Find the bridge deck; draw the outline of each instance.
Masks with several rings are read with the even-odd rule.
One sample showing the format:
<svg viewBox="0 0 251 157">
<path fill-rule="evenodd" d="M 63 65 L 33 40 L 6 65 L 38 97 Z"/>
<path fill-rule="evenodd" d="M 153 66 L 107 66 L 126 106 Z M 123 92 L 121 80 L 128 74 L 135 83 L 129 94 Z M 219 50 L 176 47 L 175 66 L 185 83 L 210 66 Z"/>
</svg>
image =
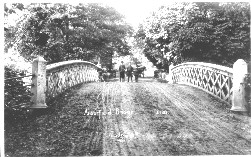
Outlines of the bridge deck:
<svg viewBox="0 0 251 157">
<path fill-rule="evenodd" d="M 34 122 L 27 122 L 26 133 L 22 140 L 26 142 L 26 146 L 21 146 L 15 143 L 17 149 L 10 150 L 5 152 L 11 155 L 19 154 L 40 155 L 108 155 L 204 155 L 239 154 L 251 154 L 251 122 L 249 117 L 234 114 L 229 111 L 229 107 L 208 94 L 198 89 L 189 86 L 156 82 L 151 79 L 143 78 L 137 83 L 133 82 L 131 83 L 114 81 L 84 84 L 77 87 L 56 102 L 60 107 L 55 112 L 38 117 Z M 6 148 L 10 148 L 9 144 Z"/>
</svg>

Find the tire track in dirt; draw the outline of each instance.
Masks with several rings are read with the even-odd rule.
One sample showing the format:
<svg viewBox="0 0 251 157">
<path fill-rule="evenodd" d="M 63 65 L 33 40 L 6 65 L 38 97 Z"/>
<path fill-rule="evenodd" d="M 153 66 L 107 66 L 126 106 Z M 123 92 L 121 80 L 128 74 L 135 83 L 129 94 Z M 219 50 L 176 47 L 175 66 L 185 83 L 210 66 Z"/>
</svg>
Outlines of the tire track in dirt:
<svg viewBox="0 0 251 157">
<path fill-rule="evenodd" d="M 145 96 L 147 91 L 143 91 L 139 90 L 142 86 L 144 83 L 137 83 L 133 85 L 132 88 L 134 88 L 134 100 L 136 108 L 137 108 L 134 120 L 135 125 L 133 127 L 138 130 L 138 133 L 141 138 L 143 146 L 144 146 L 146 150 L 143 152 L 140 148 L 138 151 L 143 153 L 145 155 L 168 155 L 165 153 L 161 152 L 161 150 L 159 148 L 159 140 L 158 140 L 154 131 L 152 128 L 150 121 L 151 121 L 151 116 L 154 116 L 154 112 L 153 111 L 145 110 L 145 105 L 142 101 L 148 102 L 149 97 Z"/>
<path fill-rule="evenodd" d="M 125 139 L 127 139 L 128 144 L 130 148 L 130 152 L 134 155 L 139 155 L 152 154 L 152 146 L 147 145 L 148 143 L 146 139 L 146 134 L 148 133 L 146 129 L 148 128 L 146 121 L 145 115 L 139 115 L 134 100 L 135 94 L 134 83 L 129 83 L 125 84 L 122 84 L 123 92 L 121 105 L 122 103 L 121 109 L 123 110 L 127 110 L 133 112 L 133 114 L 128 116 L 121 116 L 123 117 L 121 120 L 122 129 L 125 135 Z M 142 123 L 146 126 L 144 126 L 140 127 Z"/>
<path fill-rule="evenodd" d="M 79 131 L 77 139 L 73 142 L 73 146 L 71 151 L 68 155 L 70 156 L 75 155 L 99 155 L 102 151 L 102 136 L 103 136 L 102 132 L 103 128 L 102 125 L 102 121 L 100 120 L 98 115 L 91 114 L 91 112 L 95 112 L 101 105 L 100 100 L 101 102 L 101 96 L 100 98 L 101 91 L 103 88 L 98 84 L 92 83 L 87 84 L 89 85 L 84 85 L 77 91 L 75 95 L 72 99 L 68 104 L 72 106 L 73 108 L 76 104 L 80 104 L 78 108 L 82 106 L 82 108 L 83 112 L 78 112 L 78 118 L 76 116 L 74 122 L 79 123 L 78 119 L 80 118 L 85 119 L 85 121 Z M 91 103 L 89 103 L 90 99 L 91 98 L 93 99 Z"/>
<path fill-rule="evenodd" d="M 85 152 L 85 155 L 103 155 L 107 156 L 130 155 L 193 155 L 250 154 L 250 143 L 246 140 L 241 138 L 239 134 L 240 129 L 233 130 L 232 122 L 224 119 L 221 115 L 226 115 L 226 112 L 220 113 L 215 106 L 209 106 L 211 98 L 209 98 L 205 95 L 198 95 L 189 87 L 184 88 L 178 85 L 173 85 L 154 82 L 142 82 L 136 83 L 105 82 L 92 86 L 95 92 L 99 91 L 96 100 L 98 101 L 89 109 L 98 109 L 101 107 L 103 113 L 111 112 L 111 115 L 106 115 L 86 117 L 88 119 L 84 125 L 87 128 L 93 129 L 87 137 L 85 133 L 82 146 L 77 146 L 78 142 L 73 142 L 72 149 L 70 155 L 78 155 L 82 154 L 73 152 Z M 119 111 L 132 111 L 131 115 L 116 113 Z M 156 114 L 157 111 L 166 111 L 167 115 Z M 86 90 L 92 91 L 92 89 L 87 88 Z M 76 97 L 82 97 L 80 94 Z M 98 150 L 98 153 L 94 152 Z M 79 101 L 83 100 L 80 98 Z"/>
<path fill-rule="evenodd" d="M 103 155 L 153 155 L 153 154 L 157 155 L 153 149 L 157 150 L 156 146 L 157 144 L 153 142 L 154 137 L 152 137 L 148 130 L 149 126 L 147 125 L 148 117 L 143 114 L 138 114 L 139 109 L 135 103 L 134 99 L 135 97 L 135 84 L 131 83 L 120 83 L 110 83 L 108 88 L 112 88 L 114 91 L 113 93 L 112 90 L 108 94 L 112 95 L 112 97 L 116 97 L 115 103 L 108 104 L 106 105 L 113 109 L 115 114 L 111 116 L 106 118 L 104 121 L 105 128 L 104 129 L 104 147 L 105 147 Z M 122 135 L 121 139 L 108 137 L 111 130 L 113 133 L 113 135 Z M 122 113 L 116 114 L 117 110 L 124 111 L 128 113 Z"/>
<path fill-rule="evenodd" d="M 32 154 L 32 156 L 63 156 L 67 155 L 72 156 L 95 156 L 102 155 L 106 156 L 131 155 L 195 155 L 211 155 L 244 154 L 251 154 L 251 126 L 250 117 L 240 117 L 234 118 L 233 114 L 222 108 L 221 103 L 204 92 L 192 87 L 174 84 L 169 84 L 149 81 L 147 82 L 142 79 L 138 83 L 104 82 L 83 84 L 70 92 L 68 96 L 58 103 L 63 106 L 53 115 L 47 115 L 37 118 L 34 125 L 36 129 L 31 128 L 27 130 L 27 139 L 22 140 L 29 144 L 33 138 L 33 145 L 29 147 L 30 151 L 26 148 L 20 148 L 11 154 L 14 156 L 25 156 L 25 154 Z M 87 115 L 87 110 L 96 112 L 96 114 L 91 114 Z M 131 111 L 125 114 L 117 111 Z"/>
<path fill-rule="evenodd" d="M 175 144 L 177 145 L 178 143 L 174 143 L 173 137 L 175 137 L 177 133 L 176 129 L 173 127 L 180 127 L 178 126 L 184 122 L 183 117 L 180 116 L 180 114 L 174 114 L 172 115 L 176 115 L 175 118 L 172 117 L 171 112 L 165 115 L 157 114 L 157 110 L 159 111 L 164 109 L 160 107 L 167 105 L 169 109 L 170 107 L 173 108 L 173 107 L 169 105 L 169 102 L 167 102 L 162 98 L 164 97 L 159 97 L 159 93 L 160 92 L 156 91 L 156 88 L 152 88 L 147 84 L 142 83 L 140 87 L 139 85 L 138 92 L 142 91 L 142 97 L 146 99 L 147 97 L 147 101 L 139 97 L 140 105 L 144 106 L 144 111 L 146 112 L 142 114 L 148 114 L 151 126 L 150 130 L 156 135 L 155 140 L 156 142 L 157 140 L 157 149 L 158 155 L 181 155 L 178 150 L 176 150 Z M 174 110 L 176 108 L 174 108 L 172 113 L 176 113 L 174 112 L 180 113 L 180 111 Z"/>
<path fill-rule="evenodd" d="M 240 140 L 239 133 L 240 129 L 232 130 L 233 126 L 232 122 L 225 119 L 227 112 L 221 112 L 216 107 L 211 105 L 210 98 L 205 94 L 199 95 L 190 87 L 185 87 L 178 85 L 174 85 L 155 82 L 146 82 L 142 81 L 137 83 L 103 82 L 96 85 L 94 89 L 99 92 L 96 104 L 94 108 L 102 108 L 102 112 L 106 113 L 111 112 L 111 115 L 101 115 L 100 119 L 92 117 L 87 122 L 87 128 L 93 128 L 93 132 L 86 138 L 84 146 L 89 146 L 85 151 L 93 155 L 95 150 L 99 149 L 103 152 L 97 155 L 113 156 L 124 155 L 193 155 L 250 154 L 250 144 L 245 138 Z M 128 114 L 116 113 L 119 111 L 129 111 L 133 114 Z M 156 111 L 166 111 L 166 114 L 157 114 Z M 76 145 L 74 149 L 81 151 Z"/>
<path fill-rule="evenodd" d="M 111 114 L 106 116 L 103 116 L 104 131 L 103 148 L 104 148 L 103 155 L 108 156 L 113 155 L 117 155 L 124 154 L 128 151 L 125 151 L 125 146 L 119 143 L 117 137 L 120 133 L 119 126 L 119 121 L 117 120 L 118 116 L 116 113 L 116 110 L 119 109 L 119 105 L 118 104 L 120 103 L 121 95 L 120 97 L 121 92 L 120 88 L 116 83 L 110 82 L 108 86 L 105 87 L 107 92 L 106 93 L 102 93 L 109 99 L 106 100 L 108 100 L 104 105 L 103 107 L 104 111 L 110 111 Z"/>
<path fill-rule="evenodd" d="M 220 103 L 214 100 L 213 102 L 211 101 L 211 105 L 206 106 L 202 104 L 204 104 L 208 101 L 210 101 L 207 99 L 211 99 L 212 100 L 213 96 L 212 98 L 209 98 L 207 94 L 205 92 L 201 91 L 199 92 L 201 97 L 200 100 L 202 105 L 199 107 L 203 109 L 207 107 L 208 109 L 212 111 L 211 113 L 213 116 L 218 118 L 221 119 L 221 124 L 224 123 L 224 128 L 230 130 L 228 131 L 233 131 L 227 128 L 231 127 L 232 126 L 228 123 L 231 119 L 232 117 L 236 117 L 239 122 L 247 128 L 245 129 L 251 131 L 251 119 L 247 116 L 246 115 L 242 116 L 233 113 L 229 111 L 229 110 L 231 106 L 226 104 Z M 191 94 L 188 94 L 196 98 L 196 94 L 198 94 L 198 90 L 197 93 L 193 90 L 192 90 L 188 91 L 189 88 L 186 88 L 186 86 L 180 86 L 177 88 L 181 88 L 181 92 L 186 94 L 189 93 Z M 219 112 L 219 107 L 222 108 L 228 108 L 227 112 L 229 113 L 226 116 L 225 112 Z M 248 138 L 251 142 L 251 138 L 250 133 L 248 137 L 246 136 L 243 138 Z M 239 132 L 232 132 L 235 133 L 240 133 L 240 130 L 237 131 Z M 220 104 L 220 106 L 218 105 L 217 107 L 217 104 Z M 192 91 L 192 93 L 190 92 Z M 244 131 L 243 133 L 245 133 Z"/>
<path fill-rule="evenodd" d="M 216 114 L 216 112 L 210 113 L 205 111 L 203 115 L 200 110 L 203 110 L 205 104 L 212 105 L 211 109 L 213 106 L 215 110 L 216 109 L 218 109 L 210 103 L 205 101 L 207 99 L 202 99 L 195 96 L 198 95 L 198 93 L 193 96 L 192 95 L 193 98 L 191 99 L 191 95 L 189 94 L 192 90 L 188 91 L 190 92 L 186 94 L 185 90 L 179 90 L 179 88 L 178 88 L 175 90 L 183 92 L 180 94 L 187 97 L 181 97 L 181 100 L 185 99 L 189 101 L 189 100 L 195 99 L 202 101 L 204 101 L 204 103 L 198 102 L 200 103 L 193 103 L 195 102 L 189 103 L 188 102 L 188 107 L 190 108 L 192 112 L 197 113 L 195 114 L 199 116 L 199 118 L 204 116 L 208 118 L 206 122 L 205 120 L 203 121 L 207 123 L 205 124 L 213 129 L 213 131 L 214 131 L 218 133 L 218 137 L 216 136 L 217 141 L 222 143 L 223 142 L 225 141 L 225 145 L 228 145 L 234 149 L 235 149 L 241 153 L 245 154 L 249 152 L 250 153 L 250 144 L 251 144 L 249 140 L 245 140 L 245 142 L 246 144 L 241 145 L 243 142 L 242 138 L 240 141 L 238 138 L 240 133 L 240 131 L 238 135 L 236 132 L 234 132 L 228 128 L 223 124 L 227 124 L 222 121 L 222 120 L 216 118 L 219 116 L 220 112 L 219 109 Z M 224 112 L 226 113 L 224 114 L 230 114 L 228 113 Z M 203 94 L 204 93 L 199 94 L 199 95 Z M 231 126 L 231 124 L 228 125 Z M 223 112 L 225 111 L 220 111 Z"/>
<path fill-rule="evenodd" d="M 186 101 L 184 101 L 184 95 L 178 94 L 174 95 L 175 92 L 170 93 L 168 92 L 166 93 L 170 96 L 168 97 L 174 97 L 175 100 L 180 100 L 178 101 L 174 101 L 172 98 L 172 102 L 174 102 L 176 106 L 178 103 L 180 106 L 181 107 L 188 111 L 187 112 L 186 114 L 189 115 L 189 114 L 195 118 L 197 119 L 195 120 L 199 120 L 201 121 L 197 124 L 201 127 L 205 126 L 204 127 L 203 130 L 205 130 L 213 136 L 219 142 L 223 140 L 227 139 L 227 135 L 224 134 L 220 131 L 222 130 L 216 129 L 216 127 L 214 125 L 210 124 L 210 119 L 212 118 L 208 115 L 203 115 L 196 111 L 196 109 L 191 105 L 196 105 L 186 97 L 185 98 Z M 231 147 L 238 151 L 240 150 L 238 149 L 231 144 L 229 144 Z M 207 117 L 208 119 L 203 118 L 203 117 Z M 163 91 L 162 87 L 160 87 L 162 89 L 162 93 Z M 218 149 L 216 148 L 215 148 L 216 150 Z M 197 105 L 196 107 L 198 107 Z M 182 96 L 179 96 L 180 95 Z"/>
<path fill-rule="evenodd" d="M 229 140 L 232 139 L 233 134 L 227 130 L 222 129 L 222 124 L 215 120 L 213 116 L 207 111 L 202 114 L 200 110 L 203 110 L 198 102 L 198 100 L 195 104 L 194 100 L 189 97 L 189 93 L 185 93 L 178 88 L 178 87 L 174 88 L 170 88 L 171 86 L 169 85 L 165 86 L 165 89 L 163 89 L 164 84 L 158 84 L 158 86 L 155 82 L 155 84 L 148 84 L 149 86 L 151 85 L 152 86 L 152 90 L 155 89 L 159 89 L 161 92 L 163 94 L 175 104 L 179 109 L 183 110 L 183 114 L 185 113 L 184 112 L 191 117 L 196 118 L 196 123 L 205 130 L 212 135 L 217 142 L 218 143 L 223 143 L 223 141 L 229 142 L 227 144 L 223 144 L 229 146 L 236 150 L 235 153 L 240 154 L 245 154 L 249 152 L 248 145 L 249 147 L 251 146 L 247 144 L 245 148 L 238 147 L 238 144 L 231 144 L 236 142 L 233 140 Z M 217 150 L 218 150 L 217 145 L 216 146 L 212 149 Z M 202 117 L 206 117 L 208 119 L 206 119 Z M 207 104 L 210 105 L 209 101 Z M 199 122 L 199 124 L 197 120 L 201 121 Z M 189 88 L 191 87 L 186 87 Z"/>
</svg>

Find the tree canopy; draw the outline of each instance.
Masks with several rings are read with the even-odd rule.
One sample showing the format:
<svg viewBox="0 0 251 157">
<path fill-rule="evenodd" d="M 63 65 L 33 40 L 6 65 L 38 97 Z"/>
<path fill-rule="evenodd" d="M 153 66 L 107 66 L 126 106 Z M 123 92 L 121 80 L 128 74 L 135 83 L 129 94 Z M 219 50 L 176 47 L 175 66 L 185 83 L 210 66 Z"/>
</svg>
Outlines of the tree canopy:
<svg viewBox="0 0 251 157">
<path fill-rule="evenodd" d="M 237 59 L 241 58 L 246 60 L 249 59 L 250 47 L 250 8 L 249 3 L 234 3 L 202 2 L 188 3 L 182 2 L 184 3 L 175 3 L 169 6 L 162 6 L 141 24 L 135 36 L 137 43 L 142 47 L 145 54 L 152 62 L 160 68 L 165 68 L 168 64 L 172 63 L 176 64 L 187 61 L 201 61 L 219 64 L 227 66 L 231 66 Z"/>
<path fill-rule="evenodd" d="M 124 21 L 124 17 L 113 8 L 94 3 L 92 4 L 80 4 L 76 5 L 64 4 L 59 4 L 38 3 L 29 5 L 17 4 L 13 4 L 10 6 L 5 5 L 5 18 L 6 20 L 15 13 L 18 17 L 14 25 L 5 24 L 5 47 L 10 47 L 15 46 L 22 56 L 29 60 L 34 58 L 37 54 L 44 56 L 46 60 L 50 63 L 73 59 L 91 60 L 98 56 L 109 54 L 116 52 L 122 55 L 125 55 L 129 53 L 130 48 L 127 43 L 126 38 L 132 34 L 132 28 Z"/>
<path fill-rule="evenodd" d="M 37 55 L 42 55 L 47 60 L 48 64 L 68 60 L 80 59 L 82 60 L 93 61 L 98 57 L 111 56 L 115 53 L 121 55 L 125 55 L 129 54 L 130 46 L 128 46 L 127 39 L 132 33 L 132 28 L 124 21 L 124 17 L 113 8 L 98 4 L 83 4 L 73 5 L 59 3 L 61 4 L 38 3 L 25 5 L 20 3 L 16 3 L 12 4 L 4 4 L 4 41 L 5 81 L 4 88 L 5 98 L 4 107 L 6 116 L 12 120 L 21 118 L 16 114 L 26 117 L 28 111 L 27 107 L 31 105 L 30 100 L 31 95 L 29 86 L 24 86 L 30 83 L 30 78 L 22 79 L 22 78 L 6 80 L 7 78 L 18 77 L 31 73 L 31 66 L 30 61 L 34 59 Z"/>
</svg>

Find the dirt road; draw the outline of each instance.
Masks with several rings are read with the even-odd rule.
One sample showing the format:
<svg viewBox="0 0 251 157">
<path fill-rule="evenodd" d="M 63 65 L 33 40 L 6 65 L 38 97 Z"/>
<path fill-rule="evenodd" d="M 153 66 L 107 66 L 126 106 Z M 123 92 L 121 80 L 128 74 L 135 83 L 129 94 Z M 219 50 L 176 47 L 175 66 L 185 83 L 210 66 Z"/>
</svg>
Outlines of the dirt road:
<svg viewBox="0 0 251 157">
<path fill-rule="evenodd" d="M 103 155 L 107 156 L 114 155 L 214 155 L 241 154 L 251 154 L 251 118 L 246 116 L 238 115 L 234 114 L 229 111 L 229 107 L 208 94 L 198 89 L 183 85 L 161 83 L 151 79 L 141 78 L 138 83 L 132 82 L 119 82 L 115 80 L 111 82 L 104 82 L 85 84 L 77 87 L 56 102 L 62 106 L 51 114 L 46 114 L 36 118 L 34 122 L 30 122 L 22 126 L 24 134 L 22 138 L 13 132 L 18 132 L 18 130 L 12 130 L 6 134 L 7 139 L 6 144 L 6 154 L 13 155 L 62 155 L 67 156 L 90 155 Z M 16 139 L 23 142 L 23 145 L 14 143 L 11 139 Z"/>
</svg>

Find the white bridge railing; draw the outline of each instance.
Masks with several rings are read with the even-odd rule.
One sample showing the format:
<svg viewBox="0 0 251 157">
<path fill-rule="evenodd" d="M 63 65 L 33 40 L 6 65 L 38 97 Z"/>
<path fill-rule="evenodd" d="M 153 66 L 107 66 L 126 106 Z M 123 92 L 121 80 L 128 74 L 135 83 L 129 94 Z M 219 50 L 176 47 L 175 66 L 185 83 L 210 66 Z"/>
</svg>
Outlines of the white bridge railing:
<svg viewBox="0 0 251 157">
<path fill-rule="evenodd" d="M 46 61 L 40 56 L 32 62 L 32 73 L 34 76 L 31 82 L 35 85 L 30 89 L 33 94 L 31 100 L 34 104 L 30 108 L 45 108 L 47 107 L 46 103 L 46 99 L 50 99 L 58 95 L 63 92 L 67 89 L 71 87 L 80 83 L 87 82 L 98 81 L 98 73 L 97 71 L 98 67 L 94 64 L 90 62 L 77 60 L 59 62 L 54 64 L 46 65 Z"/>
<path fill-rule="evenodd" d="M 49 65 L 46 66 L 46 85 L 47 89 L 46 94 L 47 94 L 47 98 L 54 97 L 56 96 L 65 90 L 71 87 L 80 83 L 84 83 L 88 82 L 97 81 L 98 77 L 97 68 L 95 64 L 85 61 L 75 60 L 71 60 L 73 61 L 66 61 L 53 64 Z"/>
<path fill-rule="evenodd" d="M 197 87 L 211 94 L 232 105 L 231 111 L 241 111 L 246 112 L 251 110 L 251 104 L 248 104 L 248 98 L 250 98 L 250 92 L 247 87 L 246 79 L 250 74 L 250 67 L 248 70 L 248 64 L 244 60 L 240 59 L 234 63 L 233 68 L 230 68 L 214 64 L 199 62 L 189 62 L 180 64 L 176 66 L 171 65 L 169 70 L 171 83 L 185 84 Z"/>
<path fill-rule="evenodd" d="M 231 103 L 232 92 L 233 82 L 233 69 L 231 68 L 226 67 L 218 65 L 208 63 L 196 62 L 187 62 L 189 63 L 184 63 L 176 66 L 171 69 L 172 75 L 171 74 L 173 83 L 179 83 L 188 84 L 200 88 L 209 93 L 214 95 L 223 100 L 229 103 Z"/>
</svg>

